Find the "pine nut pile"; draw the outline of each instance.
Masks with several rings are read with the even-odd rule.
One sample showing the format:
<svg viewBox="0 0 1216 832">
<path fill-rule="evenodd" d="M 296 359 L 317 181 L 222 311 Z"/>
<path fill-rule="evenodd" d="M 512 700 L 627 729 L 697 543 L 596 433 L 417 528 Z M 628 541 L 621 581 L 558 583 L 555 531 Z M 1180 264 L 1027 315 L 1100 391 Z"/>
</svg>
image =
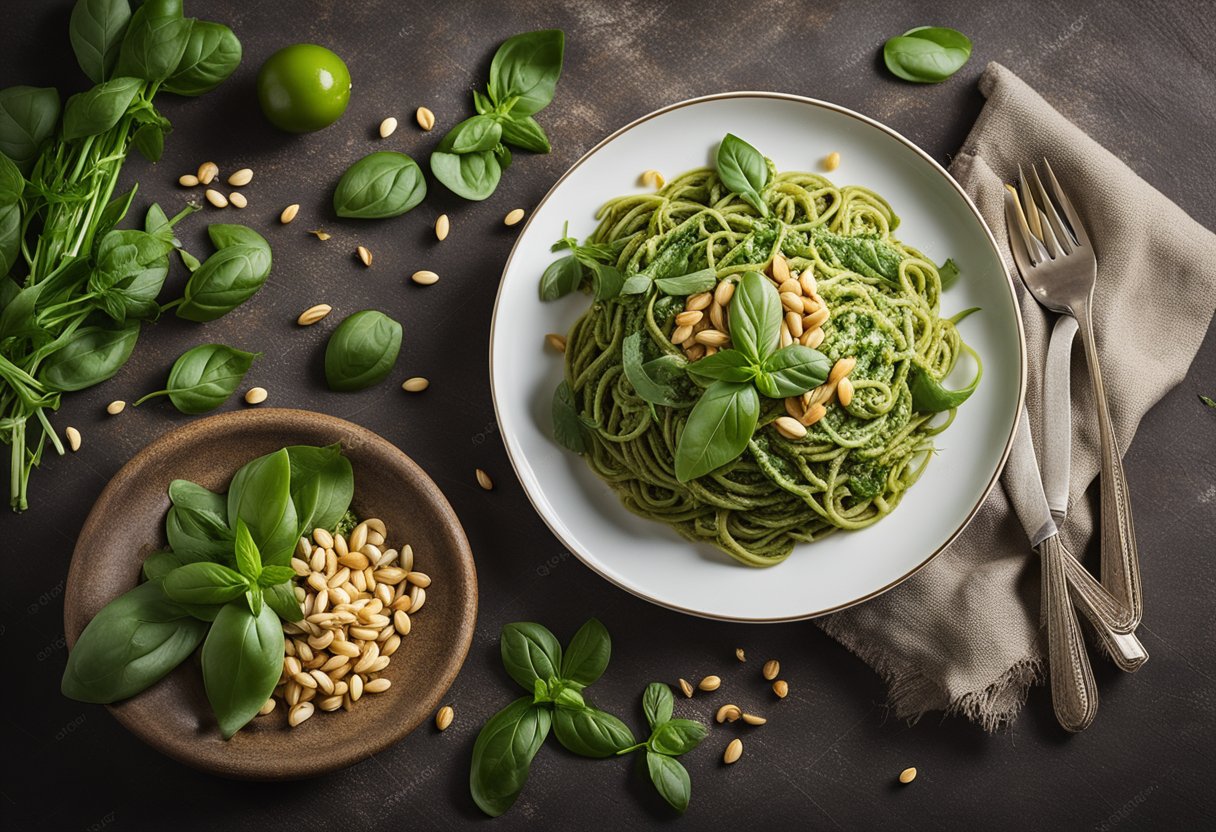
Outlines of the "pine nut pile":
<svg viewBox="0 0 1216 832">
<path fill-rule="evenodd" d="M 364 694 L 380 693 L 390 688 L 391 681 L 381 675 L 411 629 L 411 617 L 423 607 L 431 580 L 427 574 L 413 570 L 415 556 L 409 544 L 397 549 L 383 549 L 388 531 L 380 519 L 367 519 L 353 528 L 348 539 L 319 528 L 300 540 L 291 564 L 298 577 L 294 589 L 306 617 L 300 622 L 284 622 L 285 655 L 282 675 L 273 695 L 260 713 L 269 714 L 281 699 L 289 709 L 288 722 L 293 728 L 311 717 L 317 711 L 351 710 Z"/>
</svg>

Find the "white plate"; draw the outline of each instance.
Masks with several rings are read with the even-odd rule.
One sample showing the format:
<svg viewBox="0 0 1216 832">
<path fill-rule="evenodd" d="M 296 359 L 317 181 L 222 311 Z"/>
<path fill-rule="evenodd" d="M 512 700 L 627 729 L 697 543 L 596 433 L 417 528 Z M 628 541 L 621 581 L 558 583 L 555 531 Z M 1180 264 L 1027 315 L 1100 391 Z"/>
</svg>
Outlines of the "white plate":
<svg viewBox="0 0 1216 832">
<path fill-rule="evenodd" d="M 689 100 L 661 109 L 619 130 L 591 150 L 562 177 L 532 213 L 507 262 L 496 303 L 491 336 L 491 380 L 499 426 L 514 467 L 535 508 L 557 537 L 587 565 L 614 584 L 662 606 L 701 616 L 738 621 L 783 621 L 818 616 L 867 600 L 907 579 L 960 533 L 994 485 L 1009 450 L 1025 386 L 1024 339 L 1012 284 L 993 238 L 971 201 L 947 172 L 905 138 L 873 120 L 830 103 L 785 94 L 740 92 Z M 842 164 L 829 176 L 835 183 L 866 185 L 887 198 L 902 221 L 895 235 L 939 263 L 952 256 L 964 276 L 943 298 L 944 315 L 977 305 L 983 310 L 960 325 L 964 339 L 982 355 L 985 373 L 977 392 L 961 407 L 953 425 L 936 439 L 940 451 L 894 512 L 871 527 L 799 546 L 785 562 L 765 570 L 744 567 L 709 545 L 689 543 L 663 524 L 632 515 L 579 457 L 560 448 L 551 437 L 551 400 L 562 373 L 560 358 L 542 347 L 544 333 L 566 331 L 590 302 L 581 292 L 550 304 L 538 300 L 538 282 L 568 219 L 572 236 L 582 239 L 596 227 L 595 210 L 612 196 L 639 191 L 638 174 L 651 167 L 671 176 L 712 162 L 712 153 L 725 133 L 734 132 L 773 159 L 779 170 L 817 170 L 820 158 L 839 150 Z"/>
</svg>

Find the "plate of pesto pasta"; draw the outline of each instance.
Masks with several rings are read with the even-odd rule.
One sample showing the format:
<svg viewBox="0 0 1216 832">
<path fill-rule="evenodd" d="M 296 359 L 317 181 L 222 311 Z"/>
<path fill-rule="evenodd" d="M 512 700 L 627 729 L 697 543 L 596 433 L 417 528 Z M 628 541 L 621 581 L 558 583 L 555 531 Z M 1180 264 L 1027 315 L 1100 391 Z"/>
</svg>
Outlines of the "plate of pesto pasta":
<svg viewBox="0 0 1216 832">
<path fill-rule="evenodd" d="M 680 102 L 639 119 L 600 142 L 564 175 L 532 213 L 508 260 L 497 298 L 491 337 L 491 379 L 499 427 L 523 489 L 554 534 L 587 565 L 613 583 L 654 603 L 695 615 L 734 621 L 786 621 L 819 616 L 867 600 L 911 577 L 962 532 L 995 484 L 1011 444 L 1025 385 L 1025 345 L 1014 288 L 992 234 L 961 187 L 928 154 L 880 123 L 831 103 L 785 94 L 740 91 Z"/>
</svg>

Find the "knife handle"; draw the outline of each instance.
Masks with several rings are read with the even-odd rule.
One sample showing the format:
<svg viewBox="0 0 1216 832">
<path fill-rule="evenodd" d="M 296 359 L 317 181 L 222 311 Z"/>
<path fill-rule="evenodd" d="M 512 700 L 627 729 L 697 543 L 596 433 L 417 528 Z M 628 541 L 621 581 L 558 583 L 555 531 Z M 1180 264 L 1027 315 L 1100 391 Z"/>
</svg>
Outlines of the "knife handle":
<svg viewBox="0 0 1216 832">
<path fill-rule="evenodd" d="M 1114 599 L 1062 543 L 1066 578 L 1076 606 L 1086 617 L 1103 643 L 1113 663 L 1124 672 L 1135 672 L 1149 659 L 1148 653 L 1134 633 L 1129 630 L 1124 620 L 1129 617 L 1127 610 L 1117 603 Z"/>
<path fill-rule="evenodd" d="M 1098 693 L 1079 624 L 1068 589 L 1064 553 L 1057 535 L 1052 535 L 1039 544 L 1042 578 L 1042 603 L 1047 622 L 1049 670 L 1054 713 L 1061 726 L 1072 733 L 1082 731 L 1092 723 L 1098 707 Z"/>
</svg>

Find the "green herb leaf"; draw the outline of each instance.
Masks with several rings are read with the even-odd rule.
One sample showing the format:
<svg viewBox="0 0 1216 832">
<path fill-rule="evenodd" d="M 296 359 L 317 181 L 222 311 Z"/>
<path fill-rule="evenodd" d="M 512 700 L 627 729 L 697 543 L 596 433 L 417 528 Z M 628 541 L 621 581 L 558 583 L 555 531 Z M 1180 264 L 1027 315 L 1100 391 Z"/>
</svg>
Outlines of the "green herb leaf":
<svg viewBox="0 0 1216 832">
<path fill-rule="evenodd" d="M 560 674 L 561 678 L 574 681 L 584 686 L 592 684 L 601 676 L 606 669 L 611 656 L 611 639 L 604 625 L 597 618 L 591 618 L 576 632 L 566 649 L 562 660 Z"/>
<path fill-rule="evenodd" d="M 240 573 L 218 563 L 201 561 L 184 565 L 170 572 L 164 579 L 164 591 L 169 598 L 179 603 L 201 605 L 222 604 L 240 597 L 250 588 L 250 580 Z"/>
<path fill-rule="evenodd" d="M 581 455 L 586 452 L 588 445 L 584 426 L 575 404 L 572 392 L 567 382 L 563 380 L 555 390 L 552 408 L 554 437 L 564 448 Z"/>
<path fill-rule="evenodd" d="M 562 661 L 562 650 L 557 638 L 546 628 L 533 622 L 515 622 L 503 627 L 500 639 L 500 648 L 503 664 L 509 675 L 527 691 L 533 691 L 535 680 L 547 681 L 558 676 Z"/>
<path fill-rule="evenodd" d="M 43 383 L 48 389 L 67 392 L 86 388 L 112 378 L 130 357 L 139 334 L 139 323 L 132 322 L 116 328 L 95 326 L 79 328 L 70 341 L 47 358 L 39 375 Z"/>
<path fill-rule="evenodd" d="M 249 581 L 253 581 L 257 579 L 262 570 L 261 555 L 244 521 L 238 517 L 236 522 L 235 537 L 235 560 L 238 572 Z"/>
<path fill-rule="evenodd" d="M 887 243 L 875 237 L 837 235 L 831 232 L 816 229 L 812 238 L 825 262 L 857 273 L 867 277 L 884 279 L 896 285 L 901 281 L 899 275 L 902 255 Z"/>
<path fill-rule="evenodd" d="M 295 572 L 293 568 L 289 566 L 269 565 L 262 568 L 257 578 L 258 586 L 264 589 L 279 585 L 292 580 L 295 576 Z"/>
<path fill-rule="evenodd" d="M 491 63 L 488 93 L 493 102 L 502 106 L 511 98 L 515 103 L 506 111 L 513 117 L 530 116 L 551 103 L 562 68 L 565 35 L 559 30 L 543 30 L 517 35 L 510 38 L 499 47 Z"/>
<path fill-rule="evenodd" d="M 558 740 L 567 750 L 584 757 L 599 758 L 609 757 L 635 743 L 634 737 L 628 726 L 614 716 L 598 709 L 588 707 L 580 710 L 556 710 L 553 715 L 553 731 Z"/>
<path fill-rule="evenodd" d="M 666 294 L 674 296 L 686 296 L 708 291 L 715 288 L 717 284 L 717 274 L 714 268 L 706 268 L 681 276 L 655 279 L 654 284 L 658 289 Z"/>
<path fill-rule="evenodd" d="M 199 96 L 212 90 L 229 77 L 240 64 L 243 49 L 240 42 L 230 28 L 220 23 L 196 19 L 190 21 L 190 30 L 185 49 L 173 72 L 162 85 L 162 89 L 183 96 Z"/>
<path fill-rule="evenodd" d="M 643 332 L 634 332 L 624 338 L 622 344 L 622 366 L 627 379 L 641 398 L 652 404 L 668 406 L 675 406 L 682 403 L 681 397 L 672 385 L 651 374 L 649 364 L 643 361 L 642 344 Z M 667 356 L 682 366 L 692 367 L 675 356 Z"/>
<path fill-rule="evenodd" d="M 88 91 L 71 96 L 65 104 L 63 116 L 63 136 L 65 140 L 72 141 L 106 132 L 116 125 L 142 90 L 144 83 L 140 78 L 120 77 L 99 84 Z"/>
<path fill-rule="evenodd" d="M 798 344 L 792 344 L 779 350 L 766 359 L 759 374 L 755 377 L 755 385 L 760 393 L 770 398 L 783 398 L 800 395 L 823 383 L 831 370 L 832 362 L 820 352 Z M 711 357 L 716 358 L 723 352 Z"/>
<path fill-rule="evenodd" d="M 956 408 L 966 401 L 977 388 L 982 376 L 982 363 L 977 353 L 963 343 L 964 350 L 973 357 L 977 365 L 976 375 L 970 383 L 961 389 L 952 391 L 945 388 L 941 381 L 933 376 L 920 365 L 914 365 L 909 375 L 913 410 L 924 412 L 939 412 Z"/>
<path fill-rule="evenodd" d="M 938 269 L 941 287 L 943 291 L 947 290 L 956 284 L 960 274 L 957 264 L 949 257 Z"/>
<path fill-rule="evenodd" d="M 135 402 L 136 407 L 154 396 L 167 395 L 180 413 L 199 414 L 215 409 L 224 403 L 240 384 L 252 363 L 260 354 L 246 352 L 220 344 L 206 344 L 190 349 L 178 358 L 170 372 L 166 388 L 146 395 Z"/>
<path fill-rule="evenodd" d="M 647 767 L 652 782 L 660 794 L 673 808 L 682 813 L 687 809 L 691 796 L 691 783 L 687 771 L 680 762 L 666 755 L 647 750 L 646 755 Z"/>
<path fill-rule="evenodd" d="M 166 518 L 166 533 L 171 549 L 179 555 L 194 560 L 207 560 L 234 564 L 234 535 L 227 521 L 227 499 L 187 480 L 175 480 L 169 486 L 169 496 L 173 504 Z"/>
<path fill-rule="evenodd" d="M 706 727 L 698 722 L 686 719 L 672 719 L 658 725 L 649 741 L 649 747 L 653 751 L 672 756 L 679 756 L 695 748 L 708 734 Z"/>
<path fill-rule="evenodd" d="M 268 243 L 263 245 L 234 244 L 222 248 L 206 259 L 192 275 L 186 285 L 183 300 L 176 313 L 179 318 L 198 322 L 206 322 L 215 320 L 248 300 L 262 287 L 269 275 L 271 266 L 271 253 Z"/>
<path fill-rule="evenodd" d="M 71 15 L 69 27 L 70 40 L 79 65 L 87 77 L 95 83 L 100 83 L 109 78 L 117 61 L 125 32 L 131 16 L 129 0 L 77 0 Z"/>
<path fill-rule="evenodd" d="M 624 281 L 623 276 L 616 268 L 602 264 L 596 261 L 583 260 L 583 264 L 592 270 L 593 293 L 596 300 L 602 301 L 612 299 L 620 294 Z"/>
<path fill-rule="evenodd" d="M 725 186 L 750 204 L 763 216 L 768 216 L 769 210 L 763 196 L 763 191 L 767 188 L 771 175 L 768 165 L 763 155 L 751 145 L 732 134 L 727 134 L 720 144 L 716 157 L 716 163 L 719 176 Z"/>
<path fill-rule="evenodd" d="M 501 124 L 501 138 L 502 142 L 533 153 L 549 153 L 551 149 L 551 144 L 542 127 L 530 116 L 513 116 L 504 120 Z"/>
<path fill-rule="evenodd" d="M 522 697 L 493 716 L 481 730 L 474 745 L 470 773 L 470 789 L 473 799 L 481 810 L 491 817 L 499 816 L 512 806 L 525 785 L 532 760 L 549 733 L 553 716 L 547 708 L 533 705 L 529 697 Z"/>
<path fill-rule="evenodd" d="M 581 710 L 587 707 L 586 703 L 580 691 L 559 681 L 555 692 L 551 695 L 551 699 L 556 708 L 568 710 Z"/>
<path fill-rule="evenodd" d="M 1216 408 L 1216 401 L 1210 397 L 1201 394 L 1198 396 L 1202 403 L 1212 408 Z"/>
<path fill-rule="evenodd" d="M 643 709 L 650 727 L 652 731 L 662 724 L 671 720 L 674 707 L 674 696 L 669 685 L 662 683 L 656 682 L 649 685 L 643 695 Z"/>
<path fill-rule="evenodd" d="M 287 446 L 291 469 L 291 496 L 295 507 L 301 535 L 315 528 L 333 529 L 348 510 L 354 493 L 353 469 L 349 460 L 342 454 L 340 442 L 326 447 Z"/>
<path fill-rule="evenodd" d="M 206 624 L 192 618 L 177 604 L 166 597 L 160 578 L 141 584 L 107 604 L 89 623 L 70 652 L 61 687 L 64 695 L 79 702 L 112 703 L 133 696 L 161 679 L 193 652 L 207 631 Z"/>
<path fill-rule="evenodd" d="M 430 157 L 430 164 L 433 175 L 452 192 L 466 200 L 481 201 L 493 194 L 501 177 L 502 167 L 493 151 L 458 154 L 449 150 L 446 137 Z"/>
<path fill-rule="evenodd" d="M 884 60 L 888 70 L 901 79 L 921 83 L 936 83 L 944 80 L 959 70 L 969 59 L 972 49 L 971 41 L 964 35 L 956 30 L 944 27 L 917 27 L 906 32 L 901 36 L 890 38 L 884 45 Z"/>
<path fill-rule="evenodd" d="M 186 554 L 174 551 L 153 552 L 145 558 L 141 570 L 144 580 L 162 579 L 175 569 L 188 564 L 206 560 L 203 556 L 196 554 Z"/>
<path fill-rule="evenodd" d="M 582 282 L 583 272 L 583 264 L 572 254 L 563 257 L 549 264 L 543 273 L 540 285 L 540 296 L 543 301 L 551 301 L 569 294 L 577 289 Z"/>
<path fill-rule="evenodd" d="M 245 522 L 260 552 L 264 564 L 287 565 L 298 542 L 299 525 L 290 493 L 290 456 L 285 448 L 251 461 L 236 472 L 228 492 L 227 515 L 229 526 L 236 526 L 238 519 Z"/>
<path fill-rule="evenodd" d="M 757 377 L 759 369 L 751 359 L 738 349 L 727 349 L 690 363 L 687 368 L 690 375 L 705 380 L 719 380 L 740 383 L 750 382 Z"/>
<path fill-rule="evenodd" d="M 144 124 L 139 127 L 132 136 L 132 143 L 136 150 L 147 160 L 154 163 L 159 161 L 163 155 L 164 149 L 164 141 L 167 131 L 161 126 L 154 124 Z"/>
<path fill-rule="evenodd" d="M 9 157 L 23 174 L 29 174 L 46 140 L 52 136 L 59 118 L 60 108 L 59 93 L 53 88 L 37 88 L 26 86 L 14 86 L 0 90 L 0 152 Z"/>
<path fill-rule="evenodd" d="M 304 616 L 300 602 L 295 596 L 292 584 L 283 582 L 264 588 L 264 599 L 267 605 L 281 618 L 287 621 L 296 622 L 303 620 Z M 272 566 L 265 569 L 276 569 L 281 568 Z"/>
<path fill-rule="evenodd" d="M 364 310 L 349 316 L 335 329 L 327 344 L 324 363 L 326 380 L 331 390 L 348 392 L 361 390 L 383 381 L 392 370 L 399 355 L 402 337 L 402 328 L 400 324 L 383 313 L 375 310 Z"/>
<path fill-rule="evenodd" d="M 444 140 L 448 143 L 450 152 L 460 154 L 491 151 L 499 144 L 502 134 L 502 125 L 490 115 L 476 115 L 457 124 Z"/>
<path fill-rule="evenodd" d="M 755 430 L 760 412 L 759 398 L 755 389 L 750 383 L 735 383 L 715 381 L 706 390 L 693 408 L 678 440 L 675 457 L 676 477 L 682 483 L 713 471 L 736 459 L 745 449 Z"/>
<path fill-rule="evenodd" d="M 776 287 L 758 272 L 750 271 L 744 274 L 737 286 L 730 304 L 730 329 L 733 346 L 754 363 L 760 364 L 777 350 L 780 338 L 780 327 L 783 316 L 781 302 Z"/>
<path fill-rule="evenodd" d="M 244 594 L 247 607 L 251 613 L 255 616 L 261 615 L 264 605 L 264 598 L 261 586 L 254 582 Z"/>
<path fill-rule="evenodd" d="M 395 151 L 380 151 L 367 155 L 349 168 L 340 179 L 333 198 L 334 211 L 341 217 L 365 219 L 377 219 L 395 217 L 405 213 L 420 203 L 426 195 L 426 184 L 421 169 L 411 157 Z"/>
<path fill-rule="evenodd" d="M 182 0 L 148 0 L 133 13 L 124 37 L 114 71 L 115 75 L 136 77 L 151 82 L 162 82 L 173 73 L 183 56 L 189 37 L 191 22 L 182 17 Z"/>
<path fill-rule="evenodd" d="M 267 606 L 256 616 L 242 603 L 229 603 L 220 610 L 204 643 L 201 656 L 205 689 L 223 736 L 228 739 L 253 718 L 270 697 L 282 671 L 284 648 L 283 628 L 277 615 Z"/>
</svg>

